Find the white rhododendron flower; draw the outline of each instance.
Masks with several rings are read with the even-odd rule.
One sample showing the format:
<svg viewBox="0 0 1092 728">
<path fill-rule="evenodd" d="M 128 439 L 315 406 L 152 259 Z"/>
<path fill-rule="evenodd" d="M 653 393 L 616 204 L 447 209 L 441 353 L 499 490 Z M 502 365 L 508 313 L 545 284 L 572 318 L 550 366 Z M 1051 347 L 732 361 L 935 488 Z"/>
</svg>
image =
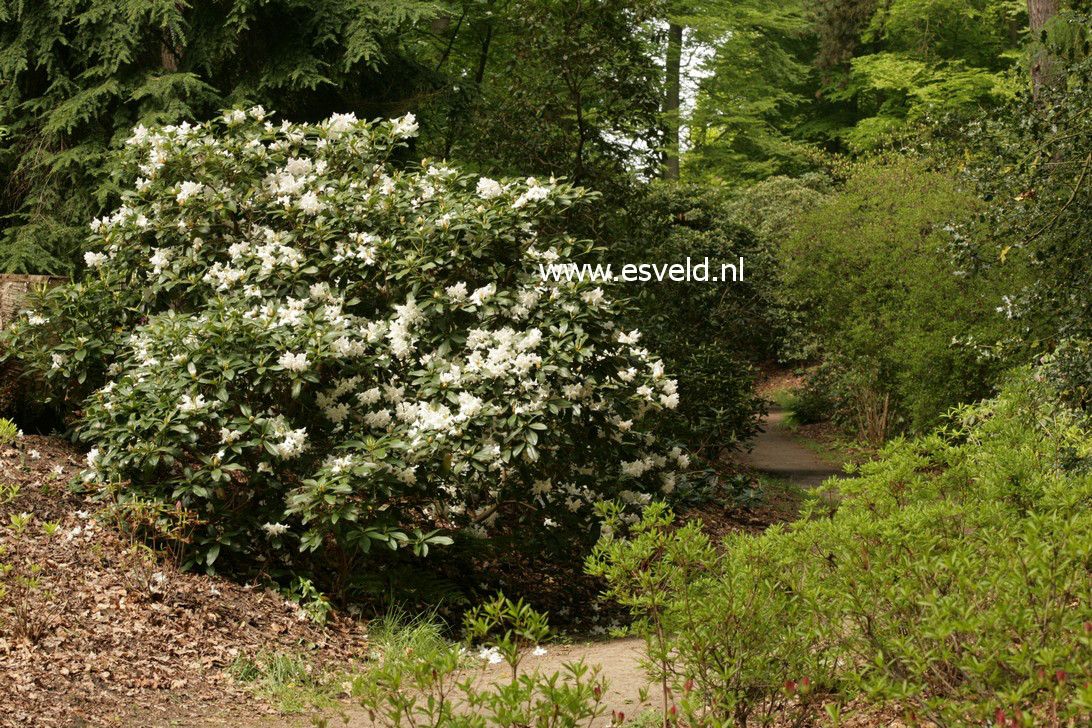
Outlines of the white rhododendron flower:
<svg viewBox="0 0 1092 728">
<path fill-rule="evenodd" d="M 470 296 L 470 301 L 477 305 L 481 305 L 490 300 L 496 293 L 496 288 L 495 284 L 491 283 L 475 290 Z"/>
<path fill-rule="evenodd" d="M 308 448 L 306 427 L 295 430 L 290 430 L 283 433 L 283 441 L 279 443 L 276 447 L 278 454 L 281 458 L 288 459 L 292 458 L 300 454 Z"/>
<path fill-rule="evenodd" d="M 357 123 L 357 119 L 354 113 L 349 113 L 345 114 L 333 114 L 323 125 L 331 136 L 336 136 L 348 131 Z"/>
<path fill-rule="evenodd" d="M 204 409 L 208 405 L 203 395 L 199 394 L 195 396 L 187 395 L 182 396 L 178 404 L 178 410 L 181 412 L 192 412 Z"/>
<path fill-rule="evenodd" d="M 201 193 L 204 189 L 204 185 L 200 183 L 191 181 L 182 182 L 176 195 L 176 201 L 180 204 L 184 204 L 192 197 Z"/>
<path fill-rule="evenodd" d="M 503 188 L 498 182 L 489 178 L 483 177 L 478 180 L 476 191 L 479 196 L 487 199 L 491 199 L 497 197 L 503 193 Z"/>
<path fill-rule="evenodd" d="M 395 136 L 401 138 L 409 137 L 415 135 L 419 127 L 415 117 L 413 113 L 408 113 L 396 121 L 392 130 Z"/>
<path fill-rule="evenodd" d="M 279 358 L 277 363 L 289 371 L 300 372 L 306 371 L 310 365 L 306 353 L 299 353 L 285 352 Z"/>
<path fill-rule="evenodd" d="M 224 114 L 224 121 L 230 126 L 236 126 L 243 123 L 246 119 L 246 113 L 240 109 L 235 109 Z"/>
<path fill-rule="evenodd" d="M 463 280 L 451 286 L 445 288 L 445 293 L 454 301 L 461 301 L 465 300 L 468 294 L 467 284 Z"/>
<path fill-rule="evenodd" d="M 84 252 L 84 260 L 87 266 L 91 268 L 97 268 L 104 264 L 109 258 L 109 256 L 103 253 L 89 252 Z"/>
<path fill-rule="evenodd" d="M 496 646 L 481 647 L 478 655 L 479 659 L 486 661 L 490 664 L 498 664 L 502 662 L 503 658 L 499 650 Z"/>
<path fill-rule="evenodd" d="M 288 531 L 289 527 L 282 523 L 268 523 L 263 524 L 262 529 L 271 537 L 276 537 L 282 535 Z"/>
</svg>

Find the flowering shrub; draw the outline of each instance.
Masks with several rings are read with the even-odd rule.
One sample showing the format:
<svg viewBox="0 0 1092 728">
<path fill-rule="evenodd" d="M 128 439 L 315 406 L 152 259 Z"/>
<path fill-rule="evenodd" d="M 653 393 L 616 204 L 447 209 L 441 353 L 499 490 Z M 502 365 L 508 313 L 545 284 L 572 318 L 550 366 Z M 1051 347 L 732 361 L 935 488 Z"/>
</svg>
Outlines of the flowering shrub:
<svg viewBox="0 0 1092 728">
<path fill-rule="evenodd" d="M 125 153 L 134 184 L 115 213 L 94 221 L 84 280 L 46 292 L 39 305 L 12 325 L 12 348 L 68 403 L 83 401 L 79 434 L 93 445 L 84 477 L 89 484 L 128 480 L 128 491 L 198 510 L 209 525 L 195 539 L 198 563 L 213 564 L 221 553 L 319 551 L 344 568 L 376 542 L 425 552 L 457 529 L 481 538 L 502 527 L 524 527 L 529 538 L 546 529 L 588 530 L 596 500 L 620 497 L 636 509 L 655 493 L 672 492 L 687 455 L 658 447 L 649 431 L 657 410 L 677 406 L 678 394 L 661 361 L 641 346 L 639 331 L 623 331 L 614 323 L 620 307 L 601 286 L 588 282 L 543 283 L 535 273 L 539 261 L 579 258 L 589 246 L 557 231 L 554 221 L 588 193 L 555 180 L 477 180 L 438 163 L 396 170 L 386 158 L 417 130 L 412 116 L 372 125 L 341 114 L 316 125 L 273 124 L 256 108 L 229 112 L 212 123 L 135 130 Z"/>
</svg>

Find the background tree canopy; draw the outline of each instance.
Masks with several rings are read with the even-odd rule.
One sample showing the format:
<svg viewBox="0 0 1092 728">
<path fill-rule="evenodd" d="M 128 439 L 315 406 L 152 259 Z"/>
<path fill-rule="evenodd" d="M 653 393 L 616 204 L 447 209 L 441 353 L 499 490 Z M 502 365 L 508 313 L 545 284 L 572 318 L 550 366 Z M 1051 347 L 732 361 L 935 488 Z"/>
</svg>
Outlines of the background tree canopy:
<svg viewBox="0 0 1092 728">
<path fill-rule="evenodd" d="M 312 2 L 233 0 L 191 5 L 153 0 L 128 2 L 51 0 L 29 4 L 5 0 L 0 6 L 0 176 L 1 271 L 66 274 L 78 268 L 83 225 L 118 199 L 111 176 L 119 143 L 135 124 L 195 122 L 233 105 L 260 103 L 293 121 L 315 121 L 337 111 L 374 119 L 413 111 L 421 120 L 421 137 L 404 156 L 456 159 L 486 173 L 564 176 L 605 193 L 603 210 L 631 207 L 644 179 L 675 172 L 671 161 L 680 150 L 686 177 L 739 186 L 776 174 L 798 175 L 824 167 L 823 154 L 865 152 L 926 119 L 952 113 L 967 115 L 1004 103 L 1021 87 L 1018 62 L 1029 63 L 1036 46 L 1025 5 L 1015 0 L 778 0 L 774 2 L 711 0 L 462 0 L 457 2 L 330 0 Z M 620 232 L 588 211 L 585 230 L 603 239 Z"/>
</svg>

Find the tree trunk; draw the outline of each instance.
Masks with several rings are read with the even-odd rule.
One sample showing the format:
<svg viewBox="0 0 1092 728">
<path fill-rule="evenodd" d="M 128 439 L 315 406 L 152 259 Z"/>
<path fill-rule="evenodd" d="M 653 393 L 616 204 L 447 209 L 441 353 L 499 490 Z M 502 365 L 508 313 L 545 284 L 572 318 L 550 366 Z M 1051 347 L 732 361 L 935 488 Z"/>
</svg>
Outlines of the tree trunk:
<svg viewBox="0 0 1092 728">
<path fill-rule="evenodd" d="M 680 176 L 680 119 L 681 63 L 683 36 L 683 28 L 680 24 L 669 23 L 666 63 L 666 90 L 663 109 L 667 130 L 666 149 L 663 175 L 665 179 L 679 180 Z"/>
<path fill-rule="evenodd" d="M 1053 60 L 1050 56 L 1049 51 L 1040 43 L 1042 28 L 1058 13 L 1058 0 L 1028 0 L 1029 29 L 1031 34 L 1032 48 L 1030 71 L 1033 95 L 1037 97 L 1042 86 L 1052 83 L 1053 67 Z"/>
</svg>

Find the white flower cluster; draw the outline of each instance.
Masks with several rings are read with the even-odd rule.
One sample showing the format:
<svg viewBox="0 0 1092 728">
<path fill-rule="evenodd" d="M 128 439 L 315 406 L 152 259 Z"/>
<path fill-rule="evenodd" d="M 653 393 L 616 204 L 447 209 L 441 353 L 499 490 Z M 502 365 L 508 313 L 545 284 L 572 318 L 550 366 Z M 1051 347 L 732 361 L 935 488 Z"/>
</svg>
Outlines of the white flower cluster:
<svg viewBox="0 0 1092 728">
<path fill-rule="evenodd" d="M 246 510 L 248 525 L 267 541 L 306 531 L 316 548 L 327 535 L 359 540 L 352 530 L 382 523 L 401 532 L 462 529 L 474 537 L 490 536 L 513 512 L 536 508 L 543 529 L 586 528 L 596 502 L 620 497 L 636 513 L 656 494 L 674 491 L 690 463 L 684 453 L 660 448 L 650 432 L 657 411 L 678 406 L 679 392 L 658 358 L 640 346 L 640 331 L 620 331 L 612 319 L 611 288 L 580 281 L 542 282 L 536 274 L 538 260 L 556 260 L 572 241 L 548 238 L 538 219 L 562 210 L 583 193 L 554 179 L 493 180 L 425 161 L 419 170 L 393 170 L 378 152 L 416 133 L 413 115 L 376 125 L 340 113 L 317 125 L 273 124 L 264 108 L 231 111 L 213 125 L 137 128 L 129 142 L 139 180 L 117 211 L 93 223 L 96 249 L 86 260 L 105 285 L 117 285 L 148 321 L 119 341 L 126 354 L 109 370 L 115 379 L 90 400 L 87 433 L 105 432 L 87 466 L 91 479 L 124 478 L 160 450 L 165 420 L 203 458 L 142 487 L 234 500 L 216 514 Z M 68 354 L 54 352 L 53 367 L 69 367 Z"/>
<path fill-rule="evenodd" d="M 289 371 L 296 372 L 302 372 L 307 370 L 310 365 L 306 353 L 298 353 L 284 352 L 278 360 L 278 364 Z"/>
</svg>

